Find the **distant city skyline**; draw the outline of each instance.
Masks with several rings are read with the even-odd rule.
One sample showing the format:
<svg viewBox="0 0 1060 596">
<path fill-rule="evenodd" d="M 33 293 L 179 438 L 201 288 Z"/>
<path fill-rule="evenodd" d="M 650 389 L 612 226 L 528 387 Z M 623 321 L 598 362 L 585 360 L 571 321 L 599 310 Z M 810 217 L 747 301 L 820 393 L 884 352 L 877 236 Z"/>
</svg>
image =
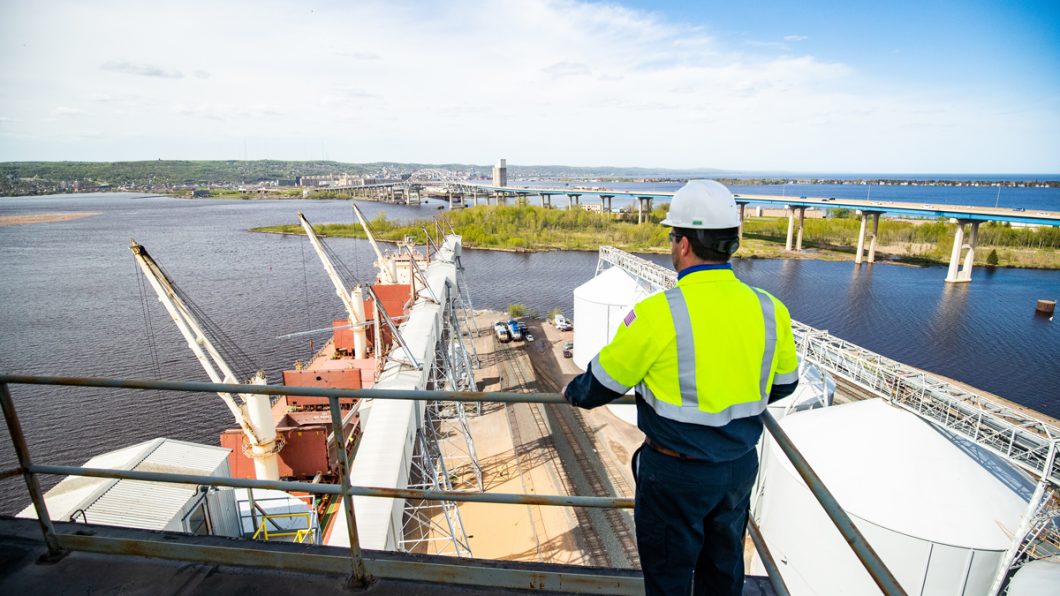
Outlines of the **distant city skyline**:
<svg viewBox="0 0 1060 596">
<path fill-rule="evenodd" d="M 1048 2 L 839 3 L 815 0 L 798 3 L 498 1 L 414 2 L 77 2 L 61 0 L 44 3 L 9 1 L 0 6 L 0 161 L 58 160 L 261 159 L 491 164 L 503 156 L 512 165 L 548 164 L 767 172 L 876 173 L 1060 173 L 1060 3 Z"/>
</svg>

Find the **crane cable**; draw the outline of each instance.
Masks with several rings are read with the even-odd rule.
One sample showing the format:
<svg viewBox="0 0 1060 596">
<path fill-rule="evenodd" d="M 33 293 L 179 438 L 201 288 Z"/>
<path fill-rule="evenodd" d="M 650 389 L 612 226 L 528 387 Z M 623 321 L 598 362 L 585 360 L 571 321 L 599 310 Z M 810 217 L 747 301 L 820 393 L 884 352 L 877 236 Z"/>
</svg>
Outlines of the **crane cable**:
<svg viewBox="0 0 1060 596">
<path fill-rule="evenodd" d="M 148 352 L 156 379 L 161 379 L 161 373 L 155 334 L 148 311 L 147 291 L 143 273 L 133 259 L 134 271 L 138 284 L 141 306 L 148 346 Z M 172 436 L 171 419 L 167 402 L 162 391 L 158 389 L 156 393 L 162 415 L 163 427 L 166 436 Z"/>
</svg>

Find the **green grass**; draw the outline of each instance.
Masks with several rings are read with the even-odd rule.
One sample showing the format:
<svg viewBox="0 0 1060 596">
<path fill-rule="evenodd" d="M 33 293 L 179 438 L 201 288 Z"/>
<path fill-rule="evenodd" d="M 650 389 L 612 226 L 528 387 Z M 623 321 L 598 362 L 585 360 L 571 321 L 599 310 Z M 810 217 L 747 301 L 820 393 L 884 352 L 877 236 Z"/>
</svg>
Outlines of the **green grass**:
<svg viewBox="0 0 1060 596">
<path fill-rule="evenodd" d="M 547 209 L 535 206 L 479 206 L 448 212 L 447 217 L 467 247 L 519 251 L 572 250 L 597 251 L 601 245 L 611 245 L 630 252 L 669 253 L 668 229 L 657 224 L 665 215 L 665 207 L 654 209 L 647 225 L 636 225 L 634 213 L 621 216 L 581 210 Z M 851 260 L 861 221 L 853 219 L 812 219 L 804 221 L 804 253 L 795 254 L 784 250 L 787 227 L 787 218 L 752 218 L 745 222 L 743 243 L 736 256 L 746 258 L 811 258 L 827 260 Z M 975 263 L 985 265 L 992 247 L 997 249 L 998 266 L 1060 269 L 1060 228 L 1015 228 L 987 223 L 981 227 Z M 878 256 L 916 264 L 948 263 L 955 225 L 938 221 L 918 224 L 885 220 L 880 223 Z M 381 214 L 369 223 L 377 239 L 395 242 L 412 235 L 420 243 L 425 242 L 423 228 L 434 231 L 437 219 L 423 219 L 407 224 L 391 221 Z M 365 238 L 360 225 L 352 224 L 319 224 L 313 228 L 323 236 Z M 300 225 L 292 224 L 253 229 L 260 232 L 303 234 Z"/>
</svg>

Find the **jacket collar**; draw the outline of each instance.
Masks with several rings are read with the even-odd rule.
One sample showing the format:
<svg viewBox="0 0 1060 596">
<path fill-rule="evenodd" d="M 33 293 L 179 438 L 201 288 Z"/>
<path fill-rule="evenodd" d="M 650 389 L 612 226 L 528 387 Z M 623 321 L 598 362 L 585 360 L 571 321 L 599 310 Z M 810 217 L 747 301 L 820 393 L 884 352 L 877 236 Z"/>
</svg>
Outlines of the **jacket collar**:
<svg viewBox="0 0 1060 596">
<path fill-rule="evenodd" d="M 731 276 L 732 268 L 732 263 L 725 263 L 723 264 L 704 264 L 691 266 L 679 271 L 677 277 L 679 281 L 691 274 L 704 271 L 709 271 L 728 270 Z M 730 277 L 728 276 L 720 276 L 723 277 Z"/>
</svg>

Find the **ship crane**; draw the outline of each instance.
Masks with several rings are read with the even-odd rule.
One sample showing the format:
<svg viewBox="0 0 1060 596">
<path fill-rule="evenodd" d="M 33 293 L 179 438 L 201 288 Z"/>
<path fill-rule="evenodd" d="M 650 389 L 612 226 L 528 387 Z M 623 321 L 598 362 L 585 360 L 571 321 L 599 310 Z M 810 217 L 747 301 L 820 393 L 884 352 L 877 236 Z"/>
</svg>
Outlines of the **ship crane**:
<svg viewBox="0 0 1060 596">
<path fill-rule="evenodd" d="M 344 283 L 337 272 L 311 225 L 300 211 L 298 213 L 299 221 L 324 267 L 335 288 L 336 292 L 346 309 L 353 329 L 354 347 L 354 358 L 363 360 L 366 356 L 367 346 L 367 339 L 365 327 L 366 318 L 362 291 L 360 287 L 356 287 L 351 291 L 347 291 Z M 373 248 L 375 245 L 374 240 L 372 240 Z"/>
<path fill-rule="evenodd" d="M 396 266 L 396 262 L 392 259 L 389 259 L 384 256 L 375 239 L 371 231 L 363 214 L 355 203 L 352 203 L 353 209 L 373 249 L 377 256 L 377 266 L 380 272 L 380 282 L 386 284 L 397 284 Z"/>
<path fill-rule="evenodd" d="M 234 384 L 241 382 L 204 332 L 202 327 L 178 293 L 175 287 L 144 247 L 133 241 L 130 247 L 137 264 L 158 296 L 161 302 L 210 378 L 212 382 Z M 218 392 L 241 428 L 251 447 L 249 455 L 254 461 L 256 478 L 263 480 L 279 480 L 278 458 L 277 454 L 283 445 L 277 439 L 276 428 L 269 396 L 256 394 L 237 394 L 241 403 L 230 393 Z M 248 384 L 267 385 L 264 373 L 259 371 L 249 380 Z"/>
</svg>

